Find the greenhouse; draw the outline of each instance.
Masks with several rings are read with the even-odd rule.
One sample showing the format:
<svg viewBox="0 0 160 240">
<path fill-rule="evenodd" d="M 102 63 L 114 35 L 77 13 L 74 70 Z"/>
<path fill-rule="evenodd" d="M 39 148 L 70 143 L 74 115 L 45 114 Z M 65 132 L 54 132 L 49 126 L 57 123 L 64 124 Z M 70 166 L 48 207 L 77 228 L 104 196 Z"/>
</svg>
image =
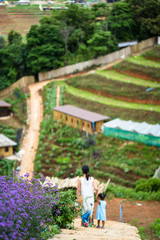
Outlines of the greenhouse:
<svg viewBox="0 0 160 240">
<path fill-rule="evenodd" d="M 140 123 L 138 122 L 134 122 L 130 120 L 129 121 L 125 121 L 118 118 L 113 120 L 112 120 L 103 124 L 102 126 L 102 130 L 105 136 L 110 136 L 127 139 L 128 140 L 140 142 L 150 145 L 154 145 L 155 146 L 160 147 L 160 124 L 149 124 L 145 122 Z"/>
</svg>

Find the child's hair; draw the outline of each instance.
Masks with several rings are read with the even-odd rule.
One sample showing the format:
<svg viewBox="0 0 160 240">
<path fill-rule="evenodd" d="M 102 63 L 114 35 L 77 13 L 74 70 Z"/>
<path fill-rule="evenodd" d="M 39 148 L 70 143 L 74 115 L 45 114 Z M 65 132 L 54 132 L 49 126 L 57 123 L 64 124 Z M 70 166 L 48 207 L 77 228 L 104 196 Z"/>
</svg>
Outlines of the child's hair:
<svg viewBox="0 0 160 240">
<path fill-rule="evenodd" d="M 106 195 L 105 193 L 99 193 L 98 196 L 101 200 L 105 200 L 104 199 Z"/>
</svg>

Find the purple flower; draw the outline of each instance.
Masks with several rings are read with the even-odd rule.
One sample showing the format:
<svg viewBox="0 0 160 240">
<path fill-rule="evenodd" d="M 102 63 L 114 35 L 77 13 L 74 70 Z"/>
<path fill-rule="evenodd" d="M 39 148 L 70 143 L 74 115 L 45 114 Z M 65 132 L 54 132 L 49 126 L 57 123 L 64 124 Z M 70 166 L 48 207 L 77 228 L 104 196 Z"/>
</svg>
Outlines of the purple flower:
<svg viewBox="0 0 160 240">
<path fill-rule="evenodd" d="M 13 175 L 15 176 L 8 178 L 0 175 L 0 234 L 1 232 L 0 239 L 19 240 L 40 239 L 41 231 L 42 231 L 40 225 L 44 222 L 45 226 L 52 220 L 53 220 L 51 210 L 52 212 L 53 201 L 55 207 L 58 201 L 56 198 L 57 190 L 52 190 L 43 187 L 37 179 L 32 179 L 32 183 L 28 179 L 24 179 L 18 175 Z M 26 178 L 28 175 L 26 173 Z M 18 180 L 17 176 L 20 178 Z"/>
</svg>

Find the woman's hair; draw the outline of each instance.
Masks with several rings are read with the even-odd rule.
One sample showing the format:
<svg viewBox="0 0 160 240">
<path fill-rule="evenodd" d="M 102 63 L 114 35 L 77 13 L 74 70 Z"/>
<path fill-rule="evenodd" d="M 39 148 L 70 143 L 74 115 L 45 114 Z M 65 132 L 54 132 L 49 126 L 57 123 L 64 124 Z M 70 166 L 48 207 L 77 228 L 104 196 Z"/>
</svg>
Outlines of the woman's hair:
<svg viewBox="0 0 160 240">
<path fill-rule="evenodd" d="M 98 196 L 101 200 L 105 200 L 104 199 L 106 195 L 105 193 L 99 193 Z"/>
<path fill-rule="evenodd" d="M 84 175 L 85 173 L 87 180 L 88 181 L 90 175 L 89 174 L 89 167 L 86 165 L 85 164 L 82 168 L 82 171 Z"/>
</svg>

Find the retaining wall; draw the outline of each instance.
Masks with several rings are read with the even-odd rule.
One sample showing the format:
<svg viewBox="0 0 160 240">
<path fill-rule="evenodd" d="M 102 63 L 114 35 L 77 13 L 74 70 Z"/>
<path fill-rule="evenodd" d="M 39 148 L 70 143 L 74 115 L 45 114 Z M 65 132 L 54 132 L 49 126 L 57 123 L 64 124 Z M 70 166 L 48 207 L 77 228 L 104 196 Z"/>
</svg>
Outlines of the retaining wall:
<svg viewBox="0 0 160 240">
<path fill-rule="evenodd" d="M 115 61 L 126 57 L 134 53 L 136 53 L 140 52 L 144 49 L 148 48 L 154 45 L 155 41 L 155 37 L 148 39 L 141 42 L 133 46 L 124 48 L 115 52 L 108 54 L 107 55 L 98 57 L 98 58 L 83 62 L 67 66 L 54 70 L 49 71 L 47 72 L 39 73 L 39 81 L 42 81 L 55 78 L 58 77 L 74 73 L 78 71 L 82 71 L 94 65 L 102 65 L 111 63 Z"/>
<path fill-rule="evenodd" d="M 131 50 L 132 54 L 141 52 L 142 51 L 148 48 L 153 46 L 155 44 L 156 40 L 156 38 L 154 37 L 152 38 L 150 38 L 146 40 L 144 40 L 135 45 L 131 46 Z"/>
<path fill-rule="evenodd" d="M 23 77 L 16 82 L 14 83 L 10 86 L 1 91 L 0 92 L 0 98 L 4 98 L 13 93 L 14 89 L 17 88 L 21 88 L 26 86 L 30 84 L 35 82 L 35 77 L 33 76 L 25 76 Z"/>
<path fill-rule="evenodd" d="M 67 66 L 54 70 L 48 71 L 50 72 L 39 73 L 39 81 L 43 81 L 45 80 L 54 78 L 73 73 L 79 71 L 77 72 L 82 71 L 94 65 L 102 65 L 110 63 L 122 58 L 124 58 L 131 54 L 131 49 L 132 48 L 128 47 L 115 52 L 111 53 L 107 55 L 98 57 L 98 58 L 83 62 Z"/>
</svg>

